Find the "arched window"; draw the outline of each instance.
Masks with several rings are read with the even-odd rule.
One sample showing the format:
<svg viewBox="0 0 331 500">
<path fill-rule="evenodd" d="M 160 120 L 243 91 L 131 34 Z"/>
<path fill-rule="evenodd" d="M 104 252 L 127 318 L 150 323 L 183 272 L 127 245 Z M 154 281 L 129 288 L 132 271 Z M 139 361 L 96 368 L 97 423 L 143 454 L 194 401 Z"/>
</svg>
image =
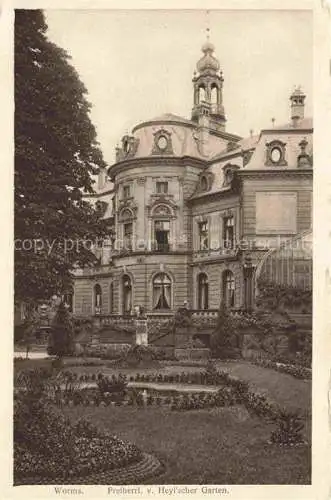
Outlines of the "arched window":
<svg viewBox="0 0 331 500">
<path fill-rule="evenodd" d="M 97 283 L 94 287 L 94 312 L 95 314 L 99 314 L 101 313 L 102 301 L 102 293 L 101 286 L 98 284 Z"/>
<path fill-rule="evenodd" d="M 124 315 L 131 314 L 132 306 L 132 285 L 130 277 L 128 275 L 124 275 L 122 279 L 122 285 L 123 305 L 123 313 Z"/>
<path fill-rule="evenodd" d="M 211 88 L 211 103 L 214 104 L 218 104 L 218 89 L 216 85 L 213 85 Z"/>
<path fill-rule="evenodd" d="M 209 305 L 208 304 L 209 297 L 208 299 L 209 292 L 208 287 L 208 278 L 206 274 L 201 272 L 198 276 L 198 309 L 208 309 Z"/>
<path fill-rule="evenodd" d="M 225 271 L 223 274 L 223 281 L 222 285 L 223 291 L 223 300 L 227 308 L 228 307 L 234 307 L 235 303 L 235 281 L 233 273 L 230 271 Z"/>
<path fill-rule="evenodd" d="M 109 286 L 109 312 L 110 314 L 114 313 L 114 286 L 112 281 Z"/>
<path fill-rule="evenodd" d="M 202 86 L 200 87 L 199 88 L 199 103 L 206 101 L 206 92 L 204 87 Z"/>
<path fill-rule="evenodd" d="M 63 301 L 68 311 L 72 313 L 73 311 L 73 298 L 74 294 L 73 289 L 71 286 L 70 289 L 66 291 L 66 292 L 63 296 Z"/>
<path fill-rule="evenodd" d="M 171 288 L 172 284 L 171 280 L 167 274 L 163 273 L 159 273 L 154 277 L 153 282 L 153 309 L 171 309 Z"/>
</svg>

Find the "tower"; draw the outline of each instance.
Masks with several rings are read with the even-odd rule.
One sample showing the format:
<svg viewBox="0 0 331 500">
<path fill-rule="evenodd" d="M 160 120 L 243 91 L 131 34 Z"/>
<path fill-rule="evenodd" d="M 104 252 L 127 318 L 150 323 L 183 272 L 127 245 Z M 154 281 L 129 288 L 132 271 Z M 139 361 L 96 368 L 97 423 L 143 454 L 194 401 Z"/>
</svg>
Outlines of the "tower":
<svg viewBox="0 0 331 500">
<path fill-rule="evenodd" d="M 203 115 L 209 116 L 214 125 L 219 129 L 224 130 L 226 121 L 223 103 L 222 91 L 223 85 L 223 77 L 220 68 L 220 63 L 214 55 L 214 46 L 209 40 L 209 36 L 207 36 L 207 41 L 203 44 L 202 49 L 203 55 L 197 63 L 197 70 L 194 74 L 193 80 L 194 92 L 194 102 L 192 112 L 192 121 L 199 121 L 199 117 Z"/>
</svg>

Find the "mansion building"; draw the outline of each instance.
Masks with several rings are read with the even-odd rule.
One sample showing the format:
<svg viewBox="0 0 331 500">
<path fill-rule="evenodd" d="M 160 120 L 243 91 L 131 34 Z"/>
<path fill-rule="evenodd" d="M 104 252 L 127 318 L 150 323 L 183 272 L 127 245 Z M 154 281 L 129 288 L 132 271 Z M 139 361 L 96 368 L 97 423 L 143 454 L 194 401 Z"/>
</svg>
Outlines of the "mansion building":
<svg viewBox="0 0 331 500">
<path fill-rule="evenodd" d="M 99 259 L 98 266 L 76 270 L 74 283 L 73 312 L 76 316 L 111 315 L 132 315 L 136 306 L 142 306 L 148 315 L 174 312 L 187 300 L 191 309 L 198 310 L 218 309 L 222 300 L 231 308 L 252 307 L 256 293 L 257 273 L 265 259 L 285 242 L 297 240 L 311 232 L 312 223 L 313 157 L 313 127 L 311 119 L 304 116 L 306 94 L 297 87 L 289 97 L 289 123 L 264 129 L 259 134 L 243 138 L 227 130 L 225 108 L 223 100 L 223 76 L 212 45 L 208 40 L 202 47 L 202 54 L 193 77 L 193 106 L 190 120 L 169 113 L 135 125 L 131 134 L 124 136 L 116 152 L 116 162 L 99 173 L 97 191 L 88 197 L 101 211 L 109 226 L 109 239 L 100 243 L 95 250 Z M 288 264 L 273 268 L 269 257 L 271 278 L 294 286 L 311 287 L 311 276 L 305 267 L 296 270 Z"/>
</svg>

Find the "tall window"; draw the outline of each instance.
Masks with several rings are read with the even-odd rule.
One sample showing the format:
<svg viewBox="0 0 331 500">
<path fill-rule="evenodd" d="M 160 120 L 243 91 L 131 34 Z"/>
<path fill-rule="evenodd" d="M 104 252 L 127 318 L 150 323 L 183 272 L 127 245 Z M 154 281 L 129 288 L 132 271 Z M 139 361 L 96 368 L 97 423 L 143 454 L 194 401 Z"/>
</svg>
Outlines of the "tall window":
<svg viewBox="0 0 331 500">
<path fill-rule="evenodd" d="M 206 101 L 206 92 L 204 87 L 202 86 L 200 87 L 199 88 L 199 103 Z"/>
<path fill-rule="evenodd" d="M 202 176 L 200 182 L 200 186 L 202 191 L 206 191 L 208 188 L 208 184 L 206 176 L 204 176 L 206 175 Z"/>
<path fill-rule="evenodd" d="M 208 296 L 209 292 L 208 287 L 208 278 L 206 274 L 201 272 L 198 276 L 198 309 L 208 309 L 209 305 L 208 304 Z"/>
<path fill-rule="evenodd" d="M 234 239 L 234 217 L 232 214 L 231 216 L 225 217 L 223 219 L 223 242 L 224 248 L 229 249 L 233 249 L 235 244 Z"/>
<path fill-rule="evenodd" d="M 64 303 L 66 306 L 69 312 L 73 312 L 73 292 L 72 290 L 63 295 L 65 296 L 63 298 Z"/>
<path fill-rule="evenodd" d="M 234 307 L 235 303 L 235 281 L 233 273 L 230 271 L 225 271 L 223 274 L 223 300 L 226 306 L 229 307 Z"/>
<path fill-rule="evenodd" d="M 133 236 L 133 224 L 130 222 L 124 224 L 124 248 L 127 250 L 132 250 Z"/>
<path fill-rule="evenodd" d="M 202 250 L 207 250 L 209 245 L 208 240 L 208 222 L 206 221 L 202 222 L 201 221 L 198 225 L 199 235 L 199 249 Z"/>
<path fill-rule="evenodd" d="M 167 194 L 168 192 L 168 182 L 158 181 L 156 183 L 156 192 L 159 194 Z"/>
<path fill-rule="evenodd" d="M 114 286 L 112 281 L 109 286 L 109 312 L 110 314 L 114 313 Z"/>
<path fill-rule="evenodd" d="M 128 315 L 126 314 L 131 314 L 132 306 L 132 286 L 130 277 L 128 275 L 124 275 L 122 281 L 122 285 L 123 305 L 123 314 Z"/>
<path fill-rule="evenodd" d="M 218 89 L 216 85 L 213 85 L 211 89 L 211 103 L 213 104 L 217 104 L 218 102 Z"/>
<path fill-rule="evenodd" d="M 131 195 L 131 186 L 129 185 L 124 185 L 123 188 L 123 198 L 129 198 Z"/>
<path fill-rule="evenodd" d="M 98 284 L 97 283 L 94 287 L 94 312 L 95 314 L 99 314 L 101 313 L 102 301 L 102 293 L 101 286 Z"/>
<path fill-rule="evenodd" d="M 170 222 L 165 220 L 155 220 L 154 224 L 155 238 L 156 246 L 156 250 L 160 252 L 165 252 L 169 251 L 169 242 L 170 226 Z"/>
<path fill-rule="evenodd" d="M 171 309 L 171 281 L 169 277 L 164 273 L 159 273 L 154 277 L 153 282 L 153 309 Z"/>
</svg>

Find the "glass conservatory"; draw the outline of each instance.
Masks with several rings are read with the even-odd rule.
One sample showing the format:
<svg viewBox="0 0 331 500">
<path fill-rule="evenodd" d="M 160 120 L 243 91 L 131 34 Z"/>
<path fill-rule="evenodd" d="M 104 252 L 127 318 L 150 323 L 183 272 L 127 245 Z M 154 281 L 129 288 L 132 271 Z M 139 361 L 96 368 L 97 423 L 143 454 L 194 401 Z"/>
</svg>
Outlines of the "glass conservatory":
<svg viewBox="0 0 331 500">
<path fill-rule="evenodd" d="M 256 278 L 257 282 L 266 282 L 293 287 L 304 290 L 312 290 L 312 248 L 313 244 L 312 239 L 312 232 L 309 231 L 284 242 L 280 247 L 269 251 L 263 258 L 257 267 L 256 272 Z"/>
</svg>

